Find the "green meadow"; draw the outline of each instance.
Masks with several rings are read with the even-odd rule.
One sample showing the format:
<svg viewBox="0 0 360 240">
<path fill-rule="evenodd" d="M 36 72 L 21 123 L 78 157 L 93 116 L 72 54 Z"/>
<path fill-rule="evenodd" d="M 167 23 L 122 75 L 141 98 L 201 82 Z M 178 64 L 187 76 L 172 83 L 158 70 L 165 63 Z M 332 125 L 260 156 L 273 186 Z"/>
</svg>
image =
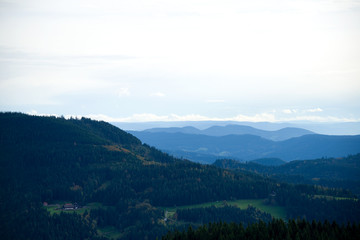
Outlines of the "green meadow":
<svg viewBox="0 0 360 240">
<path fill-rule="evenodd" d="M 280 218 L 285 220 L 286 218 L 286 212 L 285 208 L 280 206 L 274 205 L 269 205 L 265 203 L 265 199 L 242 199 L 244 200 L 224 201 L 218 201 L 192 205 L 181 206 L 169 208 L 162 208 L 169 213 L 167 217 L 171 217 L 175 213 L 177 209 L 183 209 L 200 208 L 204 208 L 213 206 L 218 207 L 223 207 L 224 205 L 235 206 L 241 209 L 245 209 L 249 206 L 252 206 L 262 211 L 270 214 L 275 218 Z"/>
<path fill-rule="evenodd" d="M 86 210 L 88 210 L 95 209 L 100 207 L 103 208 L 104 206 L 100 203 L 95 202 L 91 203 L 88 204 L 82 207 L 75 210 L 62 210 L 63 205 L 68 202 L 57 202 L 44 207 L 51 213 L 49 214 L 59 214 L 62 212 L 72 213 L 75 212 L 82 215 L 84 214 Z"/>
</svg>

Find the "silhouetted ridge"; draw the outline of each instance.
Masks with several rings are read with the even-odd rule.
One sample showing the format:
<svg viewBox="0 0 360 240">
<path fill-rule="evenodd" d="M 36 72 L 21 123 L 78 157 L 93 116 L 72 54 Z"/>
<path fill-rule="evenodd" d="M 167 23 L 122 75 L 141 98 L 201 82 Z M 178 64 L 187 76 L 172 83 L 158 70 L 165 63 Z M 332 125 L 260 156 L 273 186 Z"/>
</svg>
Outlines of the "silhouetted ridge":
<svg viewBox="0 0 360 240">
<path fill-rule="evenodd" d="M 71 144 L 75 143 L 90 144 L 108 144 L 113 143 L 125 145 L 137 144 L 141 144 L 140 140 L 128 133 L 108 123 L 101 121 L 96 121 L 85 118 L 77 119 L 71 119 L 67 120 L 61 117 L 50 117 L 32 116 L 19 113 L 0 113 L 0 123 L 1 141 L 12 143 L 32 141 L 45 142 L 66 142 Z"/>
<path fill-rule="evenodd" d="M 230 124 L 225 126 L 213 126 L 202 130 L 192 127 L 184 127 L 156 128 L 148 129 L 141 132 L 154 133 L 173 133 L 194 134 L 198 134 L 210 136 L 215 136 L 238 135 L 252 135 L 259 136 L 266 139 L 276 141 L 280 141 L 309 134 L 313 134 L 315 133 L 305 129 L 299 128 L 292 128 L 288 127 L 275 131 L 268 131 L 255 128 L 250 126 Z"/>
</svg>

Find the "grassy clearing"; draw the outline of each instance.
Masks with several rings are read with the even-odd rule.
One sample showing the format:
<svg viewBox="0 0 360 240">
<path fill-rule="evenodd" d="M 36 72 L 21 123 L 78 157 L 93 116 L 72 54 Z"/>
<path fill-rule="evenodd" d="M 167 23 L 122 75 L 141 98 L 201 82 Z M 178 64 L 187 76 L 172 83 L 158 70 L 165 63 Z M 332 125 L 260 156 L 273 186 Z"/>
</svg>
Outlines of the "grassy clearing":
<svg viewBox="0 0 360 240">
<path fill-rule="evenodd" d="M 68 213 L 72 213 L 74 212 L 83 215 L 87 210 L 88 212 L 92 209 L 103 208 L 109 208 L 108 206 L 104 206 L 103 204 L 96 202 L 89 203 L 81 208 L 74 210 L 62 210 L 63 205 L 69 202 L 56 202 L 56 203 L 48 205 L 49 206 L 44 206 L 51 215 L 55 214 L 59 214 L 62 212 Z M 97 228 L 98 234 L 107 238 L 112 239 L 117 239 L 121 237 L 122 235 L 115 227 L 111 226 L 101 228 Z"/>
<path fill-rule="evenodd" d="M 106 226 L 108 227 L 98 228 L 97 230 L 99 235 L 110 239 L 117 239 L 121 237 L 122 236 L 121 232 L 118 231 L 115 227 L 111 226 Z"/>
<path fill-rule="evenodd" d="M 262 199 L 249 199 L 247 200 L 239 200 L 228 202 L 229 206 L 230 205 L 236 206 L 242 209 L 245 209 L 250 205 L 262 211 L 270 214 L 274 217 L 277 218 L 286 219 L 286 211 L 284 207 L 275 205 L 269 205 L 264 203 L 266 202 Z"/>
<path fill-rule="evenodd" d="M 84 214 L 86 210 L 90 211 L 89 210 L 98 208 L 102 208 L 106 207 L 104 206 L 100 203 L 94 202 L 86 205 L 81 208 L 74 210 L 62 210 L 62 206 L 67 202 L 56 202 L 56 203 L 48 205 L 49 206 L 44 206 L 50 213 L 51 214 L 59 214 L 62 212 L 71 213 L 75 212 L 82 215 Z"/>
<path fill-rule="evenodd" d="M 58 209 L 59 208 L 62 206 L 57 204 L 55 205 L 50 205 L 45 207 L 50 214 L 52 215 L 56 213 L 60 213 Z"/>
<path fill-rule="evenodd" d="M 265 199 L 243 199 L 245 200 L 225 201 L 219 201 L 199 204 L 183 206 L 174 207 L 170 208 L 162 208 L 168 213 L 167 217 L 172 217 L 175 213 L 177 209 L 181 209 L 202 208 L 214 206 L 217 207 L 222 207 L 226 204 L 231 206 L 235 206 L 241 209 L 245 209 L 250 205 L 262 211 L 270 214 L 274 217 L 277 218 L 286 219 L 286 211 L 284 207 L 273 205 L 269 205 L 265 204 Z"/>
</svg>

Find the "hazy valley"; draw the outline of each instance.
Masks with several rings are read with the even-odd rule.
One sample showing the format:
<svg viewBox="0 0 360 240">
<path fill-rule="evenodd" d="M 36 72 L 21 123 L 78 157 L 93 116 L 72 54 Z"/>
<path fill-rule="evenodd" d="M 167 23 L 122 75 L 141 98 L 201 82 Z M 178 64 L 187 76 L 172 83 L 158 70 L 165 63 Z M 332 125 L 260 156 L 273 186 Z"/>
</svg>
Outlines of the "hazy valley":
<svg viewBox="0 0 360 240">
<path fill-rule="evenodd" d="M 316 134 L 308 130 L 297 128 L 285 128 L 275 131 L 267 131 L 240 125 L 228 125 L 226 126 L 216 126 L 201 130 L 192 127 L 174 128 L 157 128 L 140 131 L 128 131 L 132 134 L 137 137 L 142 141 L 148 144 L 164 151 L 176 157 L 188 159 L 196 162 L 212 164 L 215 160 L 222 158 L 229 158 L 236 159 L 240 161 L 249 161 L 262 158 L 278 158 L 285 161 L 315 159 L 325 157 L 342 157 L 351 154 L 356 154 L 360 152 L 360 135 L 339 136 L 337 135 L 324 135 Z"/>
</svg>

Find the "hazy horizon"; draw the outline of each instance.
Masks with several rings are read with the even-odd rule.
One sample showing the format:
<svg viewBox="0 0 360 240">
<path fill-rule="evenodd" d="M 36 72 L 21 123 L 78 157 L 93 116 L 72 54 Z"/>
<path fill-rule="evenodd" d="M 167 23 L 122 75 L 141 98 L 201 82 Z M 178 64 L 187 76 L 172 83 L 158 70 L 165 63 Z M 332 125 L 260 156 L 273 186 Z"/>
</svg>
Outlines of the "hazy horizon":
<svg viewBox="0 0 360 240">
<path fill-rule="evenodd" d="M 360 122 L 330 123 L 318 123 L 309 121 L 307 122 L 278 122 L 274 123 L 270 122 L 247 122 L 225 121 L 169 121 L 167 122 L 109 122 L 112 124 L 124 130 L 129 131 L 141 131 L 156 128 L 174 128 L 193 127 L 202 130 L 215 126 L 225 126 L 232 125 L 249 126 L 258 129 L 268 131 L 275 131 L 286 128 L 300 128 L 311 131 L 316 134 L 335 135 L 360 135 Z"/>
<path fill-rule="evenodd" d="M 224 1 L 147 1 L 143 0 L 125 1 L 106 0 L 102 1 L 0 0 L 0 111 L 17 111 L 36 115 L 81 116 L 113 122 L 237 121 L 242 122 L 304 122 L 327 123 L 360 122 L 360 1 L 336 1 L 332 0 L 312 1 L 288 0 Z"/>
</svg>

